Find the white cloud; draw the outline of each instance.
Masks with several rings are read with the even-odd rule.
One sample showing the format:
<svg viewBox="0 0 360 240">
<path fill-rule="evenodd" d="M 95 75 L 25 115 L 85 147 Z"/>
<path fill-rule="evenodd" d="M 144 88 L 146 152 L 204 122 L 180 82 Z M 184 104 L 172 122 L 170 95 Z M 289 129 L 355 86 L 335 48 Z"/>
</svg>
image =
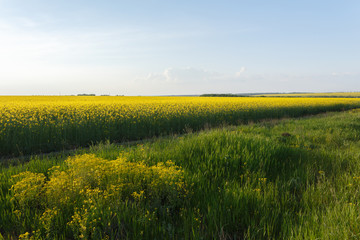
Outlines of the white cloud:
<svg viewBox="0 0 360 240">
<path fill-rule="evenodd" d="M 202 69 L 195 68 L 191 67 L 186 67 L 188 68 L 169 68 L 165 70 L 164 69 L 163 75 L 168 82 L 182 83 L 197 82 L 201 82 L 214 80 L 220 76 L 220 74 Z"/>
<path fill-rule="evenodd" d="M 339 88 L 342 82 L 346 82 L 347 86 L 350 86 L 353 91 L 360 89 L 360 85 L 358 82 L 358 74 L 351 75 L 347 74 L 335 81 L 329 81 L 329 75 L 307 75 L 285 74 L 248 74 L 245 67 L 241 67 L 239 71 L 233 74 L 212 72 L 212 71 L 190 67 L 187 68 L 170 68 L 166 69 L 161 73 L 152 73 L 138 82 L 138 89 L 141 93 L 139 94 L 149 95 L 150 92 L 161 95 L 174 94 L 191 94 L 214 93 L 236 93 L 259 92 L 291 92 L 302 91 L 306 92 L 339 91 L 349 91 L 346 87 Z"/>
<path fill-rule="evenodd" d="M 192 67 L 180 68 L 175 68 L 171 67 L 166 69 L 161 73 L 149 73 L 145 80 L 145 81 L 156 82 L 172 83 L 176 84 L 191 83 L 205 83 L 209 84 L 210 83 L 227 82 L 238 81 L 238 78 L 243 75 L 246 69 L 245 67 L 241 67 L 239 71 L 234 74 L 231 74 L 215 72 L 204 69 L 196 68 Z"/>
<path fill-rule="evenodd" d="M 246 70 L 246 68 L 245 67 L 241 67 L 239 71 L 237 72 L 236 72 L 235 76 L 238 77 L 240 77 L 242 74 L 243 76 L 243 74 Z"/>
<path fill-rule="evenodd" d="M 133 81 L 133 86 L 136 86 L 136 90 L 139 94 L 150 95 L 169 95 L 176 94 L 174 95 L 191 94 L 214 93 L 227 93 L 232 92 L 234 93 L 240 91 L 247 80 L 245 75 L 239 78 L 236 73 L 222 73 L 194 67 L 188 67 L 182 68 L 170 67 L 161 72 L 155 73 L 150 73 L 145 77 L 140 77 Z M 244 67 L 239 70 L 244 73 L 245 69 Z"/>
<path fill-rule="evenodd" d="M 191 31 L 157 31 L 135 26 L 125 26 L 114 28 L 93 28 L 89 27 L 86 29 L 46 29 L 52 26 L 44 26 L 40 23 L 28 18 L 17 18 L 12 22 L 0 20 L 0 64 L 22 66 L 29 62 L 42 64 L 44 62 L 49 63 L 70 65 L 75 64 L 87 64 L 90 62 L 96 65 L 107 64 L 129 64 L 129 59 L 138 65 L 138 60 L 145 61 L 156 56 L 160 56 L 168 52 L 171 47 L 170 43 L 174 44 L 185 38 L 193 38 L 196 34 L 200 35 L 205 33 L 195 33 Z"/>
<path fill-rule="evenodd" d="M 168 82 L 168 84 L 158 88 L 162 91 L 153 90 L 154 94 L 165 94 L 169 91 L 166 87 L 173 82 L 179 84 L 183 82 L 190 83 L 199 79 L 205 81 L 212 78 L 217 74 L 194 68 L 169 68 L 160 73 L 153 73 L 139 82 L 132 79 L 139 79 L 135 76 L 143 73 L 149 70 L 142 69 L 144 64 L 138 61 L 146 62 L 152 56 L 164 47 L 162 43 L 174 38 L 181 38 L 193 36 L 193 33 L 161 32 L 156 32 L 143 29 L 129 27 L 113 29 L 85 29 L 77 31 L 71 29 L 63 30 L 56 29 L 52 30 L 45 30 L 42 25 L 30 19 L 19 19 L 15 21 L 0 21 L 0 94 L 7 94 L 7 90 L 12 94 L 30 93 L 41 94 L 38 90 L 42 90 L 44 94 L 52 94 L 58 90 L 64 93 L 75 93 L 83 89 L 95 92 L 104 90 L 116 94 L 152 94 L 149 87 L 150 83 Z"/>
</svg>

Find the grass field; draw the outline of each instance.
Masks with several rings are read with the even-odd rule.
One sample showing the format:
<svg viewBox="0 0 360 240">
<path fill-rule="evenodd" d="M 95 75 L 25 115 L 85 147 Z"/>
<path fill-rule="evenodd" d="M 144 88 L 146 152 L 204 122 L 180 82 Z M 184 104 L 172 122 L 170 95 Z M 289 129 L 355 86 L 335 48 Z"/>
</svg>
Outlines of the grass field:
<svg viewBox="0 0 360 240">
<path fill-rule="evenodd" d="M 27 163 L 3 164 L 0 171 L 0 233 L 6 239 L 54 239 L 248 239 L 360 239 L 359 203 L 360 191 L 360 111 L 353 110 L 345 112 L 324 114 L 303 119 L 273 120 L 239 126 L 231 126 L 178 136 L 164 137 L 133 145 L 118 145 L 108 142 L 94 145 L 88 149 L 79 149 L 68 154 L 61 153 L 43 157 L 34 155 Z"/>
<path fill-rule="evenodd" d="M 305 98 L 300 99 L 288 98 L 229 98 L 185 97 L 0 97 L 0 156 L 7 157 L 55 151 L 73 148 L 107 140 L 119 142 L 131 140 L 135 140 L 202 129 L 227 124 L 236 124 L 275 118 L 290 117 L 296 117 L 330 111 L 336 111 L 355 108 L 360 106 L 360 99 L 332 98 L 323 99 Z"/>
</svg>

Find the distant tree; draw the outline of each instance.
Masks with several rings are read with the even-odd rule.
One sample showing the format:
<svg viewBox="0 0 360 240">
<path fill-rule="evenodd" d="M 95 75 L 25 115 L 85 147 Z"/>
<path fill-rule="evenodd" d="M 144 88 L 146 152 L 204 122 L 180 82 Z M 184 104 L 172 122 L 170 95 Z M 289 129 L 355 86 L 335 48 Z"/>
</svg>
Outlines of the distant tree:
<svg viewBox="0 0 360 240">
<path fill-rule="evenodd" d="M 96 96 L 96 94 L 77 94 L 77 96 Z"/>
</svg>

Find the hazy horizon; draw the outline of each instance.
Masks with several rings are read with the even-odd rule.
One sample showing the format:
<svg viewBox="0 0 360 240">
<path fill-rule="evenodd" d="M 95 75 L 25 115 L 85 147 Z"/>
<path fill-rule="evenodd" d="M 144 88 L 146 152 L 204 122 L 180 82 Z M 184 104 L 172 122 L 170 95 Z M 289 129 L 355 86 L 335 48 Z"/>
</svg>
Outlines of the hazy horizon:
<svg viewBox="0 0 360 240">
<path fill-rule="evenodd" d="M 190 94 L 173 94 L 151 95 L 130 95 L 110 94 L 102 93 L 98 94 L 94 93 L 87 93 L 65 94 L 25 94 L 21 95 L 9 94 L 4 94 L 0 95 L 1 96 L 35 96 L 56 96 L 98 96 L 96 97 L 103 96 L 115 96 L 134 97 L 142 96 L 147 97 L 173 97 L 171 96 L 180 97 L 192 97 L 206 95 L 223 95 L 221 94 L 228 95 L 248 96 L 250 97 L 256 95 L 268 95 L 275 94 L 273 95 L 282 94 L 295 94 L 293 95 L 302 94 L 330 94 L 339 93 L 339 94 L 343 93 L 347 94 L 348 93 L 360 93 L 360 91 L 347 91 L 343 92 L 254 92 L 234 93 L 228 92 L 224 93 L 210 92 L 206 93 Z M 346 96 L 349 97 L 351 96 Z"/>
<path fill-rule="evenodd" d="M 0 95 L 73 95 L 86 93 L 133 96 L 176 95 L 196 95 L 210 93 L 230 93 L 351 92 L 360 91 L 360 64 L 359 1 L 279 1 L 183 1 L 179 2 L 159 1 L 84 1 L 0 0 Z"/>
</svg>

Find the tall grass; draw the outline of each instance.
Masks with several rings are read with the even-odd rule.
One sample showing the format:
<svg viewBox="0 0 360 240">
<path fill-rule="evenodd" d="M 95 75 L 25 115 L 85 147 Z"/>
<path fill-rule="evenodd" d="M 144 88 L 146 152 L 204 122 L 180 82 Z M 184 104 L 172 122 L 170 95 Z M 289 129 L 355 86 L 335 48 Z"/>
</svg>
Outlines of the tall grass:
<svg viewBox="0 0 360 240">
<path fill-rule="evenodd" d="M 223 239 L 353 239 L 359 238 L 360 161 L 360 126 L 358 122 L 360 111 L 344 112 L 299 120 L 271 121 L 239 127 L 230 127 L 173 137 L 163 138 L 139 145 L 126 147 L 108 143 L 96 145 L 64 161 L 57 158 L 34 159 L 22 165 L 3 167 L 0 174 L 0 233 L 7 239 L 16 239 L 21 233 L 23 238 L 47 239 L 51 238 L 62 239 Z M 122 171 L 125 167 L 132 170 Z M 19 177 L 11 177 L 20 173 Z"/>
<path fill-rule="evenodd" d="M 15 156 L 36 153 L 41 153 L 73 148 L 107 140 L 120 142 L 130 140 L 135 140 L 177 133 L 185 133 L 188 129 L 197 130 L 202 129 L 206 126 L 219 126 L 223 124 L 236 124 L 272 118 L 295 117 L 329 111 L 335 111 L 360 107 L 360 99 L 320 99 L 240 98 L 152 97 L 0 97 L 0 156 Z"/>
</svg>

